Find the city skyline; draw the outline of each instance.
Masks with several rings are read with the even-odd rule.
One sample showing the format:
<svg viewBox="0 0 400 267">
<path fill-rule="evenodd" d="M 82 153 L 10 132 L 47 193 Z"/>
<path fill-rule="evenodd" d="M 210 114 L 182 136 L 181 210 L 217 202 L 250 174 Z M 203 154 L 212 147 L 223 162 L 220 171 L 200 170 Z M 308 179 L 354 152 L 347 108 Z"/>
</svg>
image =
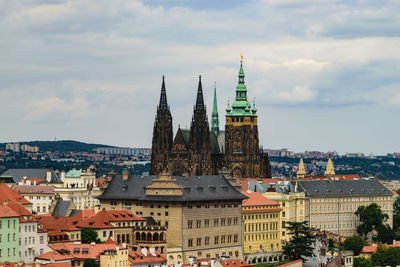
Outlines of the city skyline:
<svg viewBox="0 0 400 267">
<path fill-rule="evenodd" d="M 363 1 L 343 2 L 299 1 L 291 0 L 279 1 L 221 2 L 216 6 L 210 1 L 196 1 L 188 3 L 181 1 L 117 1 L 113 4 L 106 1 L 43 1 L 12 3 L 0 2 L 0 25 L 2 40 L 2 60 L 0 64 L 0 119 L 3 123 L 0 142 L 65 139 L 127 147 L 150 147 L 153 122 L 161 84 L 161 75 L 166 75 L 166 88 L 174 122 L 174 134 L 179 124 L 183 128 L 189 125 L 197 90 L 197 76 L 201 73 L 208 117 L 210 122 L 214 85 L 216 81 L 220 121 L 220 129 L 224 128 L 224 116 L 228 98 L 233 99 L 241 53 L 244 55 L 244 68 L 250 103 L 255 97 L 259 116 L 260 143 L 266 148 L 288 147 L 296 151 L 310 150 L 384 154 L 400 151 L 398 115 L 400 111 L 400 50 L 398 3 L 387 1 L 372 4 Z"/>
</svg>

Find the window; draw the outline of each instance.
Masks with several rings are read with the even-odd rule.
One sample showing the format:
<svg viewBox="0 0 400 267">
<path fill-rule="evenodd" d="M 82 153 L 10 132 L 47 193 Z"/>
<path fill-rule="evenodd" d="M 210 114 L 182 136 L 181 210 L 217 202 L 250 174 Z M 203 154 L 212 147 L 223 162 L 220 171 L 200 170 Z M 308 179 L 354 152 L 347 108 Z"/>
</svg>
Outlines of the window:
<svg viewBox="0 0 400 267">
<path fill-rule="evenodd" d="M 201 208 L 203 206 L 201 204 L 197 204 L 196 207 L 197 208 Z"/>
<path fill-rule="evenodd" d="M 193 239 L 188 239 L 188 247 L 193 247 Z"/>
<path fill-rule="evenodd" d="M 209 245 L 209 237 L 205 237 L 205 245 Z"/>
<path fill-rule="evenodd" d="M 190 203 L 188 206 L 188 209 L 192 209 L 193 207 Z"/>
<path fill-rule="evenodd" d="M 10 229 L 10 220 L 8 220 L 8 229 Z"/>
<path fill-rule="evenodd" d="M 13 241 L 16 241 L 16 235 L 17 234 L 13 233 Z"/>
<path fill-rule="evenodd" d="M 238 218 L 236 216 L 234 219 L 234 225 L 238 225 Z"/>
<path fill-rule="evenodd" d="M 170 214 L 167 212 L 165 212 L 165 216 L 168 216 Z"/>
<path fill-rule="evenodd" d="M 235 234 L 234 237 L 234 243 L 237 243 L 238 241 L 238 234 Z"/>
<path fill-rule="evenodd" d="M 215 218 L 217 219 L 214 219 L 214 227 L 218 227 L 218 225 L 219 219 Z"/>
<path fill-rule="evenodd" d="M 221 220 L 221 226 L 225 226 L 225 219 L 223 217 Z"/>
<path fill-rule="evenodd" d="M 204 227 L 207 228 L 209 227 L 209 221 L 211 220 L 207 219 L 205 220 L 204 221 Z"/>
<path fill-rule="evenodd" d="M 201 220 L 197 220 L 196 223 L 196 228 L 201 228 Z"/>
<path fill-rule="evenodd" d="M 7 237 L 9 243 L 10 241 L 10 234 L 8 234 L 8 239 Z"/>
<path fill-rule="evenodd" d="M 188 221 L 187 224 L 188 222 L 188 229 L 192 229 L 193 225 L 192 227 L 192 221 Z"/>
<path fill-rule="evenodd" d="M 197 246 L 201 246 L 201 238 L 197 238 L 196 243 Z"/>
<path fill-rule="evenodd" d="M 219 244 L 219 236 L 215 236 L 214 239 L 214 244 Z"/>
<path fill-rule="evenodd" d="M 231 243 L 232 241 L 232 235 L 228 235 L 227 240 L 228 243 Z"/>
<path fill-rule="evenodd" d="M 233 219 L 229 218 L 227 220 L 227 225 L 230 226 L 232 225 L 232 220 Z"/>
<path fill-rule="evenodd" d="M 40 244 L 43 244 L 44 242 L 44 236 L 40 236 Z M 41 254 L 43 254 L 42 252 Z"/>
<path fill-rule="evenodd" d="M 103 237 L 106 237 L 106 231 L 103 231 Z"/>
<path fill-rule="evenodd" d="M 222 235 L 221 238 L 221 244 L 224 244 L 225 242 L 225 235 Z"/>
</svg>

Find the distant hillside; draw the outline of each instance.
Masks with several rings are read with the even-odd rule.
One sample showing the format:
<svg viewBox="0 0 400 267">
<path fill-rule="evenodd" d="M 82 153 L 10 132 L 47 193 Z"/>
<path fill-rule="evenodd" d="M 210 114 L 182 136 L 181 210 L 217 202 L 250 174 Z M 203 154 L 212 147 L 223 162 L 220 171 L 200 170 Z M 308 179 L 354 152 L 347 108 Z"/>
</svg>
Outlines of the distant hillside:
<svg viewBox="0 0 400 267">
<path fill-rule="evenodd" d="M 89 152 L 96 148 L 101 147 L 111 147 L 113 146 L 98 144 L 92 144 L 71 140 L 61 140 L 59 141 L 34 141 L 20 142 L 20 144 L 26 144 L 32 146 L 37 146 L 39 147 L 39 151 L 49 151 L 53 152 L 57 151 L 62 152 Z M 5 143 L 1 143 L 0 146 L 1 150 L 5 148 Z"/>
</svg>

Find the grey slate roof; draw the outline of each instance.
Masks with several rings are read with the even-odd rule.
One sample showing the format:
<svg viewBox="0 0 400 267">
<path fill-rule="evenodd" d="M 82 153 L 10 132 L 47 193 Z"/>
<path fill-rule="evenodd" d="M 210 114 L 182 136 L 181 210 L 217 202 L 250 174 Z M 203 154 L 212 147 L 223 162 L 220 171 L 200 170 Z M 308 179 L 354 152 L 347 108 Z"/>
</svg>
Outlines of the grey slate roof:
<svg viewBox="0 0 400 267">
<path fill-rule="evenodd" d="M 189 147 L 189 143 L 190 131 L 189 129 L 181 129 L 182 135 L 186 144 L 187 147 Z"/>
<path fill-rule="evenodd" d="M 195 176 L 186 178 L 182 176 L 174 176 L 178 185 L 182 186 L 183 196 L 164 196 L 160 195 L 154 196 L 146 196 L 145 191 L 145 186 L 152 184 L 154 178 L 158 176 L 129 176 L 128 180 L 123 181 L 121 175 L 116 175 L 111 181 L 109 185 L 102 195 L 97 198 L 102 199 L 129 200 L 163 201 L 174 201 L 178 202 L 195 201 L 232 200 L 242 200 L 248 198 L 239 192 L 222 176 Z"/>
<path fill-rule="evenodd" d="M 25 176 L 29 178 L 44 178 L 44 181 L 41 183 L 46 182 L 46 174 L 48 169 L 42 168 L 36 168 L 38 169 L 30 168 L 19 168 L 17 169 L 9 169 L 3 173 L 0 177 L 6 177 L 8 176 L 13 177 L 14 182 L 17 183 Z M 52 174 L 51 179 L 51 183 L 62 183 L 61 179 L 60 179 L 58 174 L 53 170 L 51 170 Z"/>
<path fill-rule="evenodd" d="M 323 180 L 301 181 L 298 182 L 299 186 L 299 190 L 305 192 L 306 196 L 353 196 L 376 195 L 387 195 L 392 196 L 391 191 L 384 186 L 378 181 L 373 179 L 374 180 Z M 295 183 L 294 181 L 291 183 Z"/>
<path fill-rule="evenodd" d="M 59 199 L 61 200 L 58 200 L 54 209 L 51 215 L 54 216 L 58 216 L 67 217 L 69 209 L 70 209 L 71 203 L 70 201 L 63 200 Z"/>
</svg>

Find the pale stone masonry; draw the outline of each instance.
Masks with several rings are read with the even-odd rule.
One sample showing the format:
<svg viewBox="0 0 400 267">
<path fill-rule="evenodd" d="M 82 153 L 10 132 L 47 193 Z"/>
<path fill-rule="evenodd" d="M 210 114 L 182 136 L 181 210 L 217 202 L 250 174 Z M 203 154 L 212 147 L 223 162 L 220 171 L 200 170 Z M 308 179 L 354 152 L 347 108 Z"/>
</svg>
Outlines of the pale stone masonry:
<svg viewBox="0 0 400 267">
<path fill-rule="evenodd" d="M 356 230 L 359 223 L 358 217 L 355 214 L 358 207 L 363 205 L 367 206 L 372 203 L 376 203 L 380 206 L 384 213 L 388 214 L 389 218 L 387 222 L 392 228 L 393 224 L 393 193 L 376 180 L 372 179 L 370 180 L 324 180 L 298 181 L 299 190 L 305 193 L 306 197 L 306 206 L 305 217 L 311 227 L 325 231 L 328 231 L 343 236 L 350 236 L 356 234 Z"/>
<path fill-rule="evenodd" d="M 216 257 L 224 255 L 242 259 L 243 255 L 242 228 L 242 200 L 247 198 L 235 189 L 224 176 L 198 176 L 190 177 L 176 176 L 172 177 L 164 173 L 159 176 L 132 176 L 125 173 L 114 176 L 104 193 L 99 197 L 102 207 L 109 209 L 126 209 L 142 217 L 151 217 L 162 226 L 166 226 L 167 254 L 168 264 L 188 263 L 189 256 L 202 257 Z"/>
</svg>

